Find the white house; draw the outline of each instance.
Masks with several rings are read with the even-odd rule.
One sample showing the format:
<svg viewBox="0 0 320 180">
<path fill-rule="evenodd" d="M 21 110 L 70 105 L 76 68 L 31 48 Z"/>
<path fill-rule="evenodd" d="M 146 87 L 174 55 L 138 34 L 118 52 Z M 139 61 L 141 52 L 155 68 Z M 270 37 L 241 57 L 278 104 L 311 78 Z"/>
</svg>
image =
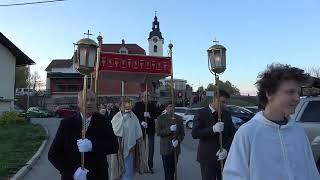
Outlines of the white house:
<svg viewBox="0 0 320 180">
<path fill-rule="evenodd" d="M 17 47 L 8 39 L 0 32 L 0 83 L 1 81 L 0 88 L 0 115 L 3 112 L 12 110 L 14 105 L 15 83 L 15 67 L 28 65 L 35 64 L 30 58 Z"/>
</svg>

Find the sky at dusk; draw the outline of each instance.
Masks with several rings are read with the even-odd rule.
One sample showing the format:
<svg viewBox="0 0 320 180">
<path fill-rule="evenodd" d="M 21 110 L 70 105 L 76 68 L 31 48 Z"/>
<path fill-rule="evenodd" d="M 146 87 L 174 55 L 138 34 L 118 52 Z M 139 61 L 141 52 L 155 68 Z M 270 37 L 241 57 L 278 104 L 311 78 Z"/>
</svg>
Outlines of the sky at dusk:
<svg viewBox="0 0 320 180">
<path fill-rule="evenodd" d="M 213 82 L 213 78 L 208 69 L 206 50 L 212 45 L 215 38 L 227 48 L 227 69 L 219 78 L 224 81 L 228 80 L 240 89 L 241 94 L 255 94 L 256 90 L 254 85 L 258 73 L 264 70 L 268 64 L 275 62 L 290 64 L 305 69 L 320 66 L 320 1 L 314 0 L 297 1 L 293 0 L 273 0 L 263 1 L 247 0 L 241 1 L 231 0 L 219 1 L 215 0 L 181 1 L 163 0 L 159 1 L 149 0 L 124 0 L 120 1 L 102 0 L 67 0 L 67 1 L 43 4 L 6 7 L 0 6 L 0 31 L 36 63 L 31 68 L 32 72 L 37 71 L 45 82 L 46 75 L 45 69 L 53 59 L 64 59 L 71 58 L 74 49 L 73 44 L 84 37 L 83 33 L 89 29 L 93 34 L 92 38 L 96 39 L 100 31 L 105 43 L 121 43 L 122 38 L 127 43 L 136 43 L 148 52 L 148 37 L 152 27 L 152 23 L 156 10 L 164 42 L 164 55 L 167 55 L 167 47 L 171 39 L 173 46 L 174 77 L 187 80 L 188 84 L 196 88 L 200 85 L 206 87 L 208 83 Z M 31 2 L 34 0 L 0 0 L 0 5 L 11 3 Z"/>
</svg>

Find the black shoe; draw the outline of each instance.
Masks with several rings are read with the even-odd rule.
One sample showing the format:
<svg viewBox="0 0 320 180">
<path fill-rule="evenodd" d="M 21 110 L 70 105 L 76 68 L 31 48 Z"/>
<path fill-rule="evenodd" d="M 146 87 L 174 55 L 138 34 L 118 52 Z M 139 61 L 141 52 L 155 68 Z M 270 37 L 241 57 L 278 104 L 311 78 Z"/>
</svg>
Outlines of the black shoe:
<svg viewBox="0 0 320 180">
<path fill-rule="evenodd" d="M 151 174 L 154 174 L 154 172 L 152 168 L 149 168 Z"/>
</svg>

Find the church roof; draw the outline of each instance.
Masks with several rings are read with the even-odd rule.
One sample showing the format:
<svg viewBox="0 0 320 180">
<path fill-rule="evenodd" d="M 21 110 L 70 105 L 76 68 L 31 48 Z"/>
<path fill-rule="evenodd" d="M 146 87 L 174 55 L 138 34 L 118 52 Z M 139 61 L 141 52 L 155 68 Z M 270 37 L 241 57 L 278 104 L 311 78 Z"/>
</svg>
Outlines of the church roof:
<svg viewBox="0 0 320 180">
<path fill-rule="evenodd" d="M 157 20 L 157 16 L 155 16 L 154 19 L 152 27 L 152 31 L 149 33 L 149 37 L 148 39 L 149 41 L 152 37 L 156 36 L 160 38 L 161 39 L 163 39 L 162 34 L 160 30 L 159 21 Z"/>
</svg>

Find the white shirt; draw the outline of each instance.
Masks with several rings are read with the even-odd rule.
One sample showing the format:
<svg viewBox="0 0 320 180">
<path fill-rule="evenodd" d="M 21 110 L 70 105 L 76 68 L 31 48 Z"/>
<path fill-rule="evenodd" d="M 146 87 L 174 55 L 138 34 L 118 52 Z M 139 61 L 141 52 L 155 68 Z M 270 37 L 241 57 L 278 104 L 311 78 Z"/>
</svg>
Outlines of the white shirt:
<svg viewBox="0 0 320 180">
<path fill-rule="evenodd" d="M 289 122 L 285 125 L 279 125 L 268 120 L 263 115 L 262 111 L 256 114 L 250 121 L 241 126 L 235 135 L 223 170 L 224 180 L 320 180 L 320 176 L 316 166 L 309 141 L 302 127 L 292 120 L 289 119 Z"/>
<path fill-rule="evenodd" d="M 212 113 L 216 112 L 215 111 L 213 107 L 212 108 L 210 104 L 209 103 L 209 107 Z"/>
</svg>

